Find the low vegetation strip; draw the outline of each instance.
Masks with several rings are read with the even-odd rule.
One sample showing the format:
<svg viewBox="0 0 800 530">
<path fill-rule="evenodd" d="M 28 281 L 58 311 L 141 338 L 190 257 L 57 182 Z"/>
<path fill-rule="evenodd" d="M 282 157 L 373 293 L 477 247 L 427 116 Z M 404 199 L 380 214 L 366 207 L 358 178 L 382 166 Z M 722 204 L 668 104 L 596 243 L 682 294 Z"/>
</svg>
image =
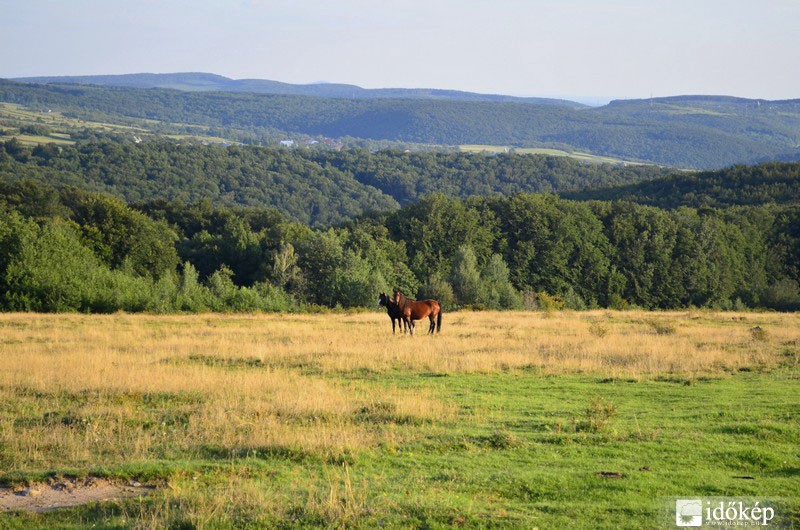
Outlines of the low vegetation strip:
<svg viewBox="0 0 800 530">
<path fill-rule="evenodd" d="M 691 495 L 762 495 L 789 499 L 783 511 L 800 514 L 796 448 L 800 435 L 795 395 L 800 355 L 800 315 L 757 313 L 597 311 L 589 312 L 459 312 L 446 314 L 442 333 L 433 337 L 393 335 L 385 313 L 154 316 L 119 314 L 105 316 L 0 314 L 0 481 L 19 492 L 62 476 L 101 476 L 118 483 L 167 484 L 148 496 L 39 514 L 1 513 L 0 526 L 12 528 L 72 527 L 87 523 L 118 527 L 299 527 L 303 526 L 506 527 L 660 527 L 661 498 Z"/>
</svg>

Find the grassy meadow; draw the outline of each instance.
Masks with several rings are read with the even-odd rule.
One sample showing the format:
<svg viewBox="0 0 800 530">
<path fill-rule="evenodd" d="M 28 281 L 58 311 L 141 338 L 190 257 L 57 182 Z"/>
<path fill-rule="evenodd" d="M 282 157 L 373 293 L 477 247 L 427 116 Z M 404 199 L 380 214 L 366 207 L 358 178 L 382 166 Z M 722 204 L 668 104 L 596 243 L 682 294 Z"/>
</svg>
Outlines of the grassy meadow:
<svg viewBox="0 0 800 530">
<path fill-rule="evenodd" d="M 575 151 L 568 151 L 552 148 L 532 148 L 514 147 L 494 145 L 459 145 L 458 148 L 460 152 L 481 153 L 494 153 L 492 154 L 512 152 L 519 154 L 525 154 L 555 156 L 562 156 L 586 162 L 597 163 L 644 165 L 643 163 L 634 162 L 616 158 Z"/>
<path fill-rule="evenodd" d="M 0 141 L 7 141 L 16 138 L 22 145 L 31 146 L 52 143 L 61 146 L 73 145 L 77 143 L 70 137 L 72 132 L 87 129 L 100 133 L 110 133 L 131 136 L 139 136 L 152 134 L 163 124 L 157 120 L 137 119 L 127 119 L 132 125 L 117 123 L 84 120 L 52 111 L 45 112 L 35 110 L 13 103 L 0 102 Z M 231 140 L 208 134 L 210 127 L 176 123 L 175 125 L 195 133 L 163 135 L 174 140 L 186 140 L 211 143 L 232 142 Z M 27 125 L 43 126 L 53 131 L 48 135 L 21 134 L 18 127 Z"/>
<path fill-rule="evenodd" d="M 674 498 L 744 496 L 775 499 L 787 527 L 800 525 L 800 370 L 800 314 L 757 313 L 595 311 L 587 312 L 445 312 L 441 335 L 393 336 L 386 313 L 231 315 L 74 315 L 0 314 L 0 481 L 18 486 L 64 476 L 97 476 L 158 484 L 160 489 L 147 497 L 94 504 L 42 514 L 0 513 L 1 528 L 298 528 L 307 526 L 369 528 L 665 528 L 674 523 Z"/>
</svg>

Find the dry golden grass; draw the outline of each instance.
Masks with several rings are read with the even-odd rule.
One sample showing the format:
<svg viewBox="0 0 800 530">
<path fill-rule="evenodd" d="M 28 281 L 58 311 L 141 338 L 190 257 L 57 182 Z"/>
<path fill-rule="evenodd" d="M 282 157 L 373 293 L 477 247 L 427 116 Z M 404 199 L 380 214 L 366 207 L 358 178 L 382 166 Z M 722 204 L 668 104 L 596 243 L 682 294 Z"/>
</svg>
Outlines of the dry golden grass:
<svg viewBox="0 0 800 530">
<path fill-rule="evenodd" d="M 786 360 L 787 348 L 795 353 L 800 331 L 800 314 L 681 312 L 658 313 L 597 311 L 549 313 L 499 312 L 445 314 L 441 335 L 392 336 L 387 315 L 378 313 L 323 315 L 228 315 L 162 316 L 121 314 L 104 316 L 0 314 L 0 443 L 4 468 L 37 468 L 110 464 L 226 450 L 235 452 L 284 451 L 339 458 L 351 451 L 394 442 L 405 424 L 456 419 L 456 408 L 426 391 L 404 389 L 392 384 L 392 373 L 485 373 L 521 369 L 544 374 L 586 373 L 612 377 L 644 378 L 675 374 L 689 377 L 748 369 L 769 369 Z"/>
</svg>

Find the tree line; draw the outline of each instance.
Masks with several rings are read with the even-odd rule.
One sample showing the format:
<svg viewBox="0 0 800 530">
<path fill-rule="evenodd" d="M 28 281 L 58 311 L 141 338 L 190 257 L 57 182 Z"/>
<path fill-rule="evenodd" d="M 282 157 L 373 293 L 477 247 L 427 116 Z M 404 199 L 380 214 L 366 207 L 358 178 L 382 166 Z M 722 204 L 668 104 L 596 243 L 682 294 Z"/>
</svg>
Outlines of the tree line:
<svg viewBox="0 0 800 530">
<path fill-rule="evenodd" d="M 579 200 L 625 200 L 670 209 L 682 206 L 723 208 L 736 205 L 758 205 L 771 203 L 791 205 L 800 203 L 800 163 L 766 162 L 755 166 L 738 165 L 719 171 L 691 172 L 680 172 L 646 181 L 597 189 L 588 189 L 563 193 L 563 197 Z"/>
<path fill-rule="evenodd" d="M 434 193 L 394 211 L 359 216 L 337 226 L 314 228 L 266 208 L 215 205 L 210 201 L 153 200 L 131 204 L 105 194 L 25 180 L 0 183 L 0 290 L 3 310 L 108 312 L 117 311 L 286 311 L 336 307 L 374 306 L 377 294 L 394 287 L 419 298 L 439 298 L 447 311 L 456 308 L 626 307 L 663 308 L 698 307 L 800 309 L 800 207 L 775 205 L 667 210 L 623 201 L 576 202 L 545 194 L 456 198 Z"/>
</svg>

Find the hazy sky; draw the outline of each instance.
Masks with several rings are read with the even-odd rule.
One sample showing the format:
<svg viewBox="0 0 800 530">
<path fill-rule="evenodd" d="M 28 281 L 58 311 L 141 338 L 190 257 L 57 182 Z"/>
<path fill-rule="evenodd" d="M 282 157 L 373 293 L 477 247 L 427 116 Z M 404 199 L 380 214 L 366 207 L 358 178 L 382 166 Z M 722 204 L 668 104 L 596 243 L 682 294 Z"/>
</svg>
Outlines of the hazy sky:
<svg viewBox="0 0 800 530">
<path fill-rule="evenodd" d="M 0 77 L 202 71 L 238 78 L 263 78 L 295 83 L 324 81 L 356 84 L 365 87 L 426 87 L 533 96 L 642 98 L 683 94 L 719 94 L 768 99 L 800 98 L 800 0 L 326 0 L 0 0 Z"/>
</svg>

